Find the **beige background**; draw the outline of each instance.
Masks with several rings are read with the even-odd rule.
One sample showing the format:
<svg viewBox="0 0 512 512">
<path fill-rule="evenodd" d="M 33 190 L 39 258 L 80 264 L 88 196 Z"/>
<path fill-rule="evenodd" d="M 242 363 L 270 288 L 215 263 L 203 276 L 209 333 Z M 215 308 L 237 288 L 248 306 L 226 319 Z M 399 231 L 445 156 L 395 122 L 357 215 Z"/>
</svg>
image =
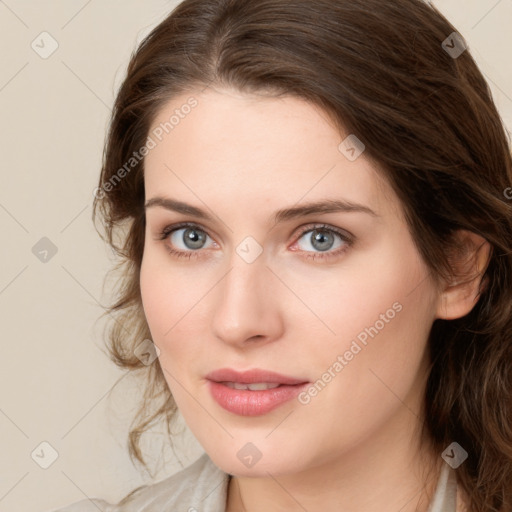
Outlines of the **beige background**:
<svg viewBox="0 0 512 512">
<path fill-rule="evenodd" d="M 151 480 L 148 474 L 137 472 L 128 458 L 125 439 L 138 390 L 131 377 L 113 366 L 101 350 L 104 320 L 98 320 L 102 311 L 98 303 L 108 303 L 108 286 L 103 290 L 103 277 L 110 266 L 110 252 L 96 234 L 91 221 L 91 204 L 100 166 L 102 147 L 110 108 L 134 46 L 179 2 L 158 0 L 76 0 L 46 1 L 0 0 L 0 37 L 2 41 L 0 79 L 1 162 L 0 221 L 3 248 L 0 258 L 0 305 L 2 340 L 0 400 L 0 512 L 43 512 L 90 496 L 116 501 L 136 486 Z M 487 77 L 508 130 L 512 130 L 512 67 L 510 63 L 512 6 L 511 0 L 438 0 L 434 3 L 468 40 L 472 52 Z M 154 432 L 147 447 L 159 480 L 181 468 L 171 450 L 161 451 L 162 436 Z M 177 455 L 185 465 L 193 461 L 203 450 L 189 433 L 177 440 Z M 30 45 L 45 30 L 59 43 L 56 52 L 44 60 Z M 33 254 L 32 247 L 45 236 L 57 247 L 57 253 L 44 264 Z M 46 470 L 35 462 L 50 461 L 51 450 L 40 442 L 48 442 L 59 455 Z M 50 49 L 50 39 L 45 39 L 45 49 Z"/>
</svg>

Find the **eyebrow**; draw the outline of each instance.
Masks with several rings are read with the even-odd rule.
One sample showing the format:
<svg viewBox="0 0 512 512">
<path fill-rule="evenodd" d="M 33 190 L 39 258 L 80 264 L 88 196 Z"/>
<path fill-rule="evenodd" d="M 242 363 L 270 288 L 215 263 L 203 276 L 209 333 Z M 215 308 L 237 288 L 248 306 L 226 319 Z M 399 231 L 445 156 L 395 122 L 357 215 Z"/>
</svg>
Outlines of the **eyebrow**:
<svg viewBox="0 0 512 512">
<path fill-rule="evenodd" d="M 377 213 L 367 206 L 345 200 L 335 199 L 327 199 L 320 201 L 307 203 L 300 206 L 295 206 L 277 211 L 273 216 L 273 220 L 275 224 L 308 215 L 316 214 L 339 213 L 339 212 L 348 213 L 356 212 L 368 214 L 375 217 L 381 217 Z M 145 210 L 154 207 L 160 207 L 175 212 L 193 216 L 200 219 L 213 221 L 213 217 L 205 211 L 199 208 L 180 201 L 165 197 L 157 196 L 148 200 L 145 204 Z"/>
</svg>

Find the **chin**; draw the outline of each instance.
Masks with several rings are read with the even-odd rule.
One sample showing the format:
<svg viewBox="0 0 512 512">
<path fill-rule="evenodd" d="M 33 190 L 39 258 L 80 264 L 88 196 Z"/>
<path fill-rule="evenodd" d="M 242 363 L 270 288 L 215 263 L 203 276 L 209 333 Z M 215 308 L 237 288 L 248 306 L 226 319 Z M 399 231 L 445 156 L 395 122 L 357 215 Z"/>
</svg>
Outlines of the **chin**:
<svg viewBox="0 0 512 512">
<path fill-rule="evenodd" d="M 260 450 L 261 458 L 257 459 L 258 453 L 254 445 L 247 443 L 240 448 L 228 453 L 222 450 L 208 451 L 208 455 L 215 465 L 225 472 L 236 476 L 253 477 L 268 477 L 269 473 L 274 476 L 295 473 L 303 469 L 304 459 L 297 460 L 293 457 L 286 457 L 281 453 L 276 457 L 277 450 L 267 447 Z"/>
</svg>

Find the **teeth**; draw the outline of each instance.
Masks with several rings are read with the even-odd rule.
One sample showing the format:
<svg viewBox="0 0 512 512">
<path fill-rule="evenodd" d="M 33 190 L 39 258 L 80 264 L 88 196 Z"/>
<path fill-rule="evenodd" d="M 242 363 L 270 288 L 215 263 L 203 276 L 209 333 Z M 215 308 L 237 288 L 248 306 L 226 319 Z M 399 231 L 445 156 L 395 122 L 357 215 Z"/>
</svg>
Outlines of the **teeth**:
<svg viewBox="0 0 512 512">
<path fill-rule="evenodd" d="M 224 385 L 233 389 L 244 390 L 250 390 L 254 391 L 272 389 L 281 385 L 277 383 L 256 383 L 246 384 L 230 382 L 223 382 Z"/>
</svg>

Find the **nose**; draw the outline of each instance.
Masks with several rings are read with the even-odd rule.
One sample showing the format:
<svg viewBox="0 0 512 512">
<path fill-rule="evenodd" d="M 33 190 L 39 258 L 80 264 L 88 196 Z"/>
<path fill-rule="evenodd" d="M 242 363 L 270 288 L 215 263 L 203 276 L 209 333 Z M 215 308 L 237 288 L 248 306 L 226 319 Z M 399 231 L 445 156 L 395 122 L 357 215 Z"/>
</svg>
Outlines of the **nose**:
<svg viewBox="0 0 512 512">
<path fill-rule="evenodd" d="M 251 263 L 244 262 L 238 255 L 234 253 L 230 269 L 218 285 L 213 310 L 212 329 L 215 336 L 224 342 L 241 348 L 247 346 L 248 342 L 258 342 L 258 346 L 279 338 L 282 334 L 283 328 L 283 321 L 279 301 L 278 280 L 267 266 L 263 256 Z"/>
</svg>

